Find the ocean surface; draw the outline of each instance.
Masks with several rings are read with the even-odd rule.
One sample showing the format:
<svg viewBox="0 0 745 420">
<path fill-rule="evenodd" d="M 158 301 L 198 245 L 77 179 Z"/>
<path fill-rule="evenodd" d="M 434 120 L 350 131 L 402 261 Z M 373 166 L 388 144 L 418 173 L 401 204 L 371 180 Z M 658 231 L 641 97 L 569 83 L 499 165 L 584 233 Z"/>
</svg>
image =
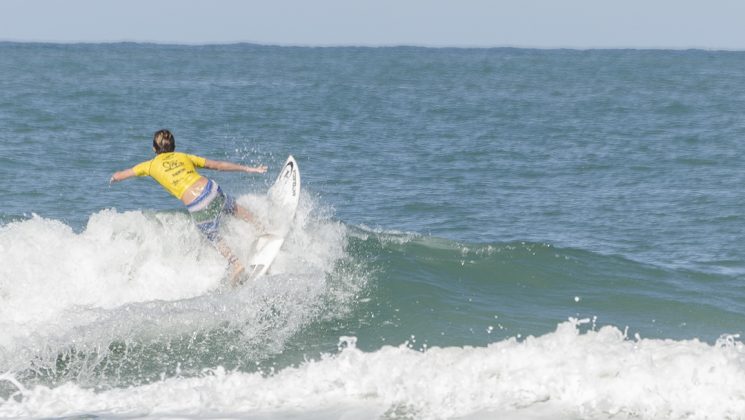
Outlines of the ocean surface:
<svg viewBox="0 0 745 420">
<path fill-rule="evenodd" d="M 590 419 L 745 418 L 745 95 L 745 53 L 712 51 L 369 48 L 310 48 L 245 45 L 195 46 L 131 44 L 69 45 L 0 43 L 0 356 L 0 417 L 329 419 Z M 270 275 L 233 291 L 225 285 L 227 262 L 197 231 L 182 205 L 148 177 L 108 185 L 110 174 L 152 158 L 152 133 L 162 127 L 174 131 L 178 150 L 212 159 L 270 166 L 266 175 L 203 171 L 265 222 L 272 216 L 266 194 L 287 155 L 295 155 L 304 185 L 298 211 Z M 245 262 L 259 232 L 242 221 L 228 220 L 222 234 Z"/>
</svg>

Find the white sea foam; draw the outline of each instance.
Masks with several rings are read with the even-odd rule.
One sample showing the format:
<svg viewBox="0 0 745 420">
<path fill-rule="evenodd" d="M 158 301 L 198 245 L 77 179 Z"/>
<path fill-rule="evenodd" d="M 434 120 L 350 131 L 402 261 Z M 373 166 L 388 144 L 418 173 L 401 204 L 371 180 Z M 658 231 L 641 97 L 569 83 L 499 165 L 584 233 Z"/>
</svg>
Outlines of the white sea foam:
<svg viewBox="0 0 745 420">
<path fill-rule="evenodd" d="M 483 347 L 432 348 L 418 352 L 405 345 L 364 352 L 356 348 L 354 338 L 343 338 L 340 353 L 266 376 L 216 369 L 196 378 L 173 378 L 144 386 L 96 392 L 71 383 L 52 389 L 40 386 L 29 390 L 23 389 L 0 406 L 0 416 L 64 416 L 90 414 L 110 416 L 288 418 L 377 418 L 381 416 L 409 418 L 676 418 L 739 418 L 745 411 L 745 345 L 730 338 L 711 345 L 695 340 L 628 339 L 620 330 L 612 327 L 581 333 L 576 321 L 561 323 L 555 332 L 523 340 L 509 339 Z"/>
<path fill-rule="evenodd" d="M 319 300 L 326 294 L 326 278 L 337 260 L 343 257 L 346 235 L 344 226 L 327 218 L 309 196 L 303 194 L 292 228 L 269 277 L 230 293 L 222 293 L 227 265 L 225 259 L 201 237 L 186 213 L 151 213 L 104 210 L 92 215 L 84 231 L 77 233 L 63 222 L 37 217 L 0 226 L 0 372 L 24 370 L 30 366 L 53 368 L 57 355 L 74 348 L 103 358 L 112 342 L 167 341 L 171 337 L 200 332 L 228 323 L 236 325 L 245 341 L 260 341 L 279 350 L 283 341 L 316 315 Z M 230 220 L 225 225 L 225 237 L 239 256 L 245 259 L 257 234 L 248 223 Z M 267 221 L 266 196 L 244 196 L 238 200 L 256 211 L 262 223 Z M 257 319 L 268 308 L 283 309 L 281 319 Z M 97 360 L 85 362 L 94 365 Z"/>
<path fill-rule="evenodd" d="M 148 217 L 140 212 L 119 213 L 114 210 L 105 210 L 91 216 L 86 228 L 80 235 L 62 222 L 36 217 L 30 220 L 11 224 L 0 230 L 0 252 L 5 260 L 0 266 L 0 288 L 3 292 L 0 318 L 3 322 L 28 325 L 34 327 L 54 320 L 62 311 L 76 306 L 94 308 L 110 308 L 133 302 L 158 299 L 175 300 L 196 296 L 216 286 L 226 267 L 217 252 L 201 244 L 198 235 L 186 216 L 179 214 L 158 214 Z"/>
</svg>

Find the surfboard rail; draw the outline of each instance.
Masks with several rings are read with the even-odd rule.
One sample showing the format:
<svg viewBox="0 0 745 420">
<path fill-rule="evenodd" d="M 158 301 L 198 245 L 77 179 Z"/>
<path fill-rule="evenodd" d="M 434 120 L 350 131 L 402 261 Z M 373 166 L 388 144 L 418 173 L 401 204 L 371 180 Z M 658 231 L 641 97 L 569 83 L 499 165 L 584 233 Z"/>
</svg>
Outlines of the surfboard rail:
<svg viewBox="0 0 745 420">
<path fill-rule="evenodd" d="M 269 200 L 270 212 L 272 225 L 268 228 L 269 232 L 258 237 L 252 245 L 249 260 L 246 281 L 252 281 L 266 274 L 280 251 L 289 231 L 296 212 L 300 193 L 300 174 L 298 165 L 293 156 L 289 155 L 278 175 L 274 183 L 267 192 Z"/>
</svg>

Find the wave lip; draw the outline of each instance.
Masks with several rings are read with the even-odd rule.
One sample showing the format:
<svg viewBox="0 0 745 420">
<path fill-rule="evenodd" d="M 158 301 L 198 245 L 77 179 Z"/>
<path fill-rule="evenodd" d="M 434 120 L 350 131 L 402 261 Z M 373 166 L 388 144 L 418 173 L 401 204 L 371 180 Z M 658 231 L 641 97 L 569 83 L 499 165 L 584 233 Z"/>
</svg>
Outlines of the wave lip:
<svg viewBox="0 0 745 420">
<path fill-rule="evenodd" d="M 86 414 L 128 416 L 222 416 L 256 418 L 273 417 L 287 418 L 303 413 L 319 416 L 354 412 L 361 418 L 397 417 L 420 418 L 490 417 L 497 413 L 513 418 L 734 418 L 745 412 L 745 345 L 731 337 L 724 337 L 713 345 L 694 340 L 629 339 L 617 328 L 609 327 L 581 332 L 583 321 L 572 320 L 559 324 L 554 332 L 521 340 L 511 338 L 482 347 L 436 347 L 421 351 L 413 350 L 410 344 L 387 346 L 372 352 L 364 352 L 356 348 L 354 337 L 342 337 L 339 353 L 270 374 L 229 372 L 219 368 L 193 378 L 172 378 L 144 386 L 98 392 L 71 383 L 52 389 L 41 386 L 20 392 L 0 405 L 0 416 L 65 416 Z"/>
</svg>

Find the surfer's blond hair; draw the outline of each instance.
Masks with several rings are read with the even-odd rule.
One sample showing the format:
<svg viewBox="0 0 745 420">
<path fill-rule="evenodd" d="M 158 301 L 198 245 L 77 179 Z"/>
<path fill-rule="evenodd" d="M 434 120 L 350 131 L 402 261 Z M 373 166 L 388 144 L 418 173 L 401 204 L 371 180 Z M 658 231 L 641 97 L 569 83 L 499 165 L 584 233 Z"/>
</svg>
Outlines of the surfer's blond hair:
<svg viewBox="0 0 745 420">
<path fill-rule="evenodd" d="M 169 130 L 165 129 L 160 130 L 155 132 L 153 139 L 153 147 L 156 154 L 171 152 L 175 151 L 175 138 Z"/>
</svg>

